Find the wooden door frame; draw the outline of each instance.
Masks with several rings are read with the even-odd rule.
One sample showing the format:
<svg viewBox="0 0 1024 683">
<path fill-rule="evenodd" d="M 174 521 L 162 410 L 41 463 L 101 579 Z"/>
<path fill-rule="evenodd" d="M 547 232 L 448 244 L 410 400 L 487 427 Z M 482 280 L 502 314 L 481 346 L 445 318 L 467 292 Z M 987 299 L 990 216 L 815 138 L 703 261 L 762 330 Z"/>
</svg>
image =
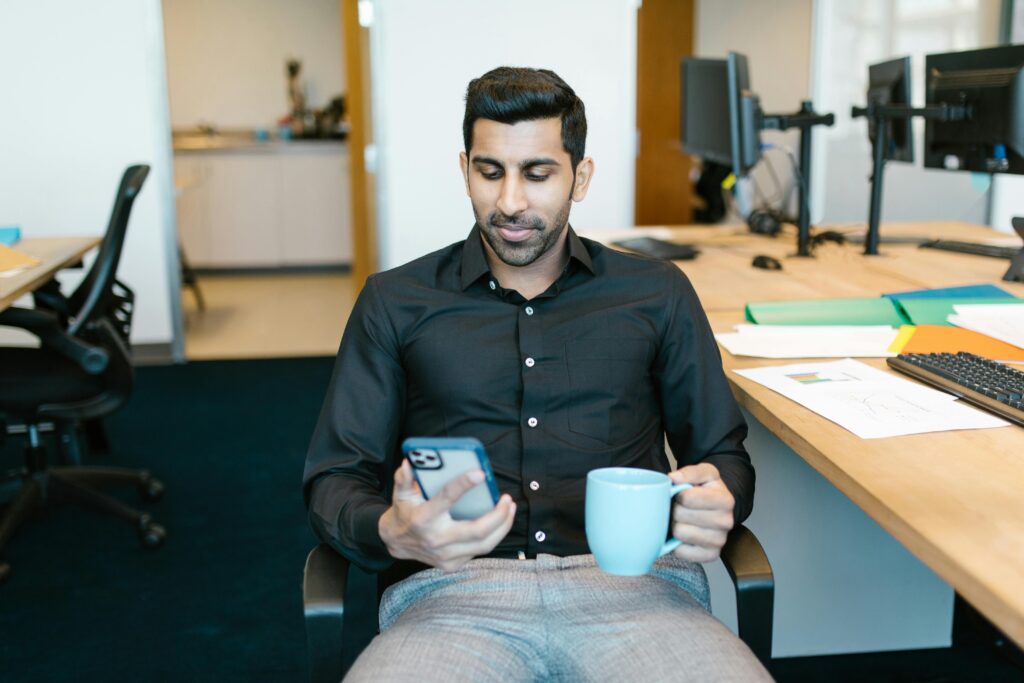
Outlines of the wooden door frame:
<svg viewBox="0 0 1024 683">
<path fill-rule="evenodd" d="M 373 141 L 370 75 L 370 28 L 360 26 L 358 0 L 340 0 L 346 86 L 346 98 L 350 127 L 347 140 L 349 147 L 353 254 L 352 273 L 356 291 L 360 290 L 368 277 L 379 268 L 374 203 L 374 179 L 365 167 L 365 150 Z"/>
</svg>

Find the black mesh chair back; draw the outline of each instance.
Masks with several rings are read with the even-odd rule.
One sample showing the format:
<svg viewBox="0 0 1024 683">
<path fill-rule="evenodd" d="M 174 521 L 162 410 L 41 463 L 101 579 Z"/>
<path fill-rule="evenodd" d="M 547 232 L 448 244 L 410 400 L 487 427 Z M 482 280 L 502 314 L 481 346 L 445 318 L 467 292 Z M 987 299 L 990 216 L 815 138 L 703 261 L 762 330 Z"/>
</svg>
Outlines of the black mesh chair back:
<svg viewBox="0 0 1024 683">
<path fill-rule="evenodd" d="M 102 240 L 96 259 L 85 278 L 69 298 L 69 312 L 73 318 L 68 330 L 69 334 L 76 335 L 100 319 L 108 320 L 120 336 L 124 344 L 128 344 L 134 298 L 132 290 L 115 278 L 122 251 L 132 206 L 150 170 L 148 165 L 141 164 L 128 167 L 122 176 L 107 229 Z"/>
</svg>

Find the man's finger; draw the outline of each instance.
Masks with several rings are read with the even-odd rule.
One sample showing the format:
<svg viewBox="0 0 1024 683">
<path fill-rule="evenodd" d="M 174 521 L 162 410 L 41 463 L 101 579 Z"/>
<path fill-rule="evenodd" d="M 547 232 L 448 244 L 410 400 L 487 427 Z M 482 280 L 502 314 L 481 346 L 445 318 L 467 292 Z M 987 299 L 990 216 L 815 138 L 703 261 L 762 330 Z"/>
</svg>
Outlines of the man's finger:
<svg viewBox="0 0 1024 683">
<path fill-rule="evenodd" d="M 695 465 L 685 466 L 668 474 L 674 483 L 688 483 L 698 486 L 721 479 L 720 473 L 716 467 L 709 463 L 699 463 Z"/>
<path fill-rule="evenodd" d="M 704 563 L 716 560 L 721 555 L 719 551 L 699 546 L 695 546 L 684 543 L 676 548 L 672 553 L 677 557 L 687 561 Z"/>
<path fill-rule="evenodd" d="M 477 469 L 466 472 L 450 481 L 432 498 L 425 503 L 423 513 L 427 519 L 433 518 L 449 511 L 454 504 L 468 491 L 485 480 L 482 470 Z"/>
<path fill-rule="evenodd" d="M 499 518 L 499 524 L 484 537 L 460 543 L 453 544 L 447 551 L 458 557 L 466 556 L 475 557 L 490 553 L 510 531 L 515 519 L 515 504 L 510 502 L 507 510 L 500 506 L 492 513 L 500 510 L 506 513 Z"/>
<path fill-rule="evenodd" d="M 691 509 L 714 510 L 732 510 L 736 502 L 731 493 L 722 485 L 717 486 L 712 483 L 704 486 L 690 488 L 677 494 L 676 501 L 683 506 Z"/>
<path fill-rule="evenodd" d="M 674 505 L 672 515 L 673 522 L 688 524 L 704 528 L 717 529 L 728 531 L 734 527 L 734 516 L 732 510 L 700 510 L 688 508 L 678 505 Z"/>
<path fill-rule="evenodd" d="M 423 502 L 424 498 L 415 481 L 409 462 L 403 459 L 402 463 L 395 473 L 394 479 L 395 485 L 393 495 L 393 502 L 403 502 L 407 501 L 416 502 Z"/>
<path fill-rule="evenodd" d="M 693 525 L 680 523 L 674 523 L 672 529 L 672 536 L 684 543 L 695 546 L 713 549 L 719 549 L 724 545 L 727 538 L 726 531 L 718 529 L 711 529 Z"/>
<path fill-rule="evenodd" d="M 448 526 L 441 540 L 444 544 L 475 543 L 488 536 L 505 523 L 506 519 L 509 514 L 509 507 L 514 508 L 511 498 L 506 494 L 499 499 L 499 503 L 491 510 L 473 521 L 457 521 Z"/>
</svg>

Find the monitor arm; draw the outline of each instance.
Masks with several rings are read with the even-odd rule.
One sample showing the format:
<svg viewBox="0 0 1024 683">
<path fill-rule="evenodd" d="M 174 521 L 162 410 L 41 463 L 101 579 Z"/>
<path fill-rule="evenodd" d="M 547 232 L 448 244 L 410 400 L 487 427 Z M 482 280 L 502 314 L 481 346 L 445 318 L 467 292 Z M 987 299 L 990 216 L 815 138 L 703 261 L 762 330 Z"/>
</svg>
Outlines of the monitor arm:
<svg viewBox="0 0 1024 683">
<path fill-rule="evenodd" d="M 873 163 L 868 230 L 865 239 L 864 255 L 878 255 L 880 211 L 881 211 L 884 166 L 886 161 L 885 150 L 887 143 L 888 123 L 894 120 L 900 120 L 918 117 L 931 120 L 948 121 L 964 120 L 972 114 L 968 106 L 960 105 L 950 105 L 945 103 L 918 108 L 907 105 L 884 105 L 870 102 L 867 107 L 852 107 L 850 115 L 854 118 L 865 117 L 875 125 L 875 137 L 873 147 Z"/>
<path fill-rule="evenodd" d="M 835 118 L 833 114 L 819 114 L 815 112 L 811 101 L 802 101 L 800 110 L 791 114 L 767 114 L 762 117 L 761 128 L 765 130 L 786 130 L 795 128 L 800 130 L 800 156 L 798 172 L 799 205 L 798 222 L 797 256 L 810 256 L 810 237 L 809 186 L 811 167 L 811 132 L 813 127 L 818 125 L 833 126 Z"/>
</svg>

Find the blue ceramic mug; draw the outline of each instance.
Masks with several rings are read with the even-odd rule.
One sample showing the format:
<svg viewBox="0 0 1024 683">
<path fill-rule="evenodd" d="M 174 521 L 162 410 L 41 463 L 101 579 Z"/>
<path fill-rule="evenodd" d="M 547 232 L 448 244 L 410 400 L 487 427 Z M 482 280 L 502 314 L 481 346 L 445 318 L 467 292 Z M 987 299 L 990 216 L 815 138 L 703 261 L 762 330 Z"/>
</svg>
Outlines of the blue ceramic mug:
<svg viewBox="0 0 1024 683">
<path fill-rule="evenodd" d="M 647 573 L 658 558 L 670 552 L 680 545 L 680 541 L 675 539 L 667 540 L 671 500 L 679 492 L 692 486 L 688 484 L 673 485 L 667 474 L 636 468 L 613 467 L 593 470 L 587 476 L 585 507 L 585 527 L 588 544 L 600 568 L 611 574 L 627 576 L 639 576 Z"/>
</svg>

